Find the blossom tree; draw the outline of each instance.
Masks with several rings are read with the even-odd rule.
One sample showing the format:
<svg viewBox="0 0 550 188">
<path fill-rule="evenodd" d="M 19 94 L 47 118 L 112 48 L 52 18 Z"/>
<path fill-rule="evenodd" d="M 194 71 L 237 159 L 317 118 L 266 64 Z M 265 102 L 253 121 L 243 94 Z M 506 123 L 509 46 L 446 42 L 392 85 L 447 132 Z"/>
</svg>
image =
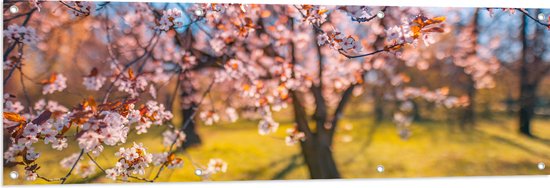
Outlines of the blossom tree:
<svg viewBox="0 0 550 188">
<path fill-rule="evenodd" d="M 383 97 L 399 105 L 392 116 L 404 139 L 410 135 L 408 128 L 413 120 L 411 113 L 411 99 L 421 99 L 448 108 L 467 105 L 469 98 L 450 95 L 450 87 L 432 88 L 409 85 L 412 78 L 403 70 L 422 66 L 403 66 L 408 54 L 414 53 L 419 46 L 437 43 L 439 34 L 447 32 L 446 17 L 415 8 L 353 6 L 209 4 L 81 2 L 67 1 L 52 2 L 30 1 L 26 2 L 6 2 L 5 6 L 18 5 L 21 13 L 5 16 L 4 43 L 4 128 L 10 142 L 3 154 L 7 166 L 19 166 L 25 169 L 25 179 L 30 180 L 40 179 L 65 183 L 71 175 L 89 176 L 97 171 L 116 181 L 156 181 L 164 170 L 183 167 L 185 148 L 201 142 L 195 131 L 199 118 L 205 126 L 212 126 L 223 120 L 235 122 L 243 115 L 249 113 L 257 115 L 259 136 L 272 134 L 278 131 L 279 124 L 274 116 L 275 112 L 291 107 L 293 112 L 295 127 L 287 130 L 286 145 L 299 145 L 312 178 L 341 178 L 332 153 L 333 137 L 346 108 L 352 97 L 361 95 L 370 83 L 385 87 Z M 45 177 L 40 169 L 40 152 L 34 148 L 40 141 L 61 152 L 69 148 L 78 148 L 79 152 L 68 154 L 59 165 L 69 171 L 62 177 Z M 164 152 L 154 153 L 144 144 L 131 139 L 144 134 L 149 134 L 152 127 L 164 129 L 163 138 Z M 227 172 L 228 166 L 222 159 L 213 158 L 205 165 L 192 163 L 197 175 L 207 180 L 217 173 Z M 99 165 L 95 159 L 102 154 L 114 156 L 117 160 L 108 168 Z M 48 97 L 58 94 L 75 99 L 66 107 Z M 174 107 L 178 107 L 183 117 L 181 125 L 172 125 Z M 152 177 L 146 177 L 145 171 L 159 165 Z M 106 148 L 116 148 L 114 153 L 106 153 Z M 37 88 L 42 95 L 30 96 Z M 75 30 L 72 37 L 63 36 Z"/>
</svg>

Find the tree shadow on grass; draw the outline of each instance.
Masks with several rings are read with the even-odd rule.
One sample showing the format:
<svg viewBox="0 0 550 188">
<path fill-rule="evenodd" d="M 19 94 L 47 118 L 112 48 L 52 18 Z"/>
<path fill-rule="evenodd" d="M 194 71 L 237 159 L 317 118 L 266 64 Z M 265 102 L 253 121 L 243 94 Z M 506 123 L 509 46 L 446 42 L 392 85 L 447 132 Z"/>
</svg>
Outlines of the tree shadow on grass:
<svg viewBox="0 0 550 188">
<path fill-rule="evenodd" d="M 444 169 L 448 169 L 444 174 L 449 177 L 464 176 L 495 176 L 518 175 L 535 175 L 548 174 L 550 171 L 550 169 L 542 170 L 537 169 L 536 165 L 534 162 L 527 160 L 516 161 L 492 160 L 486 163 L 480 164 L 478 162 L 462 160 L 453 160 L 452 165 Z"/>
<path fill-rule="evenodd" d="M 377 123 L 375 122 L 373 126 L 369 129 L 368 130 L 367 134 L 367 138 L 363 144 L 362 144 L 360 149 L 355 154 L 364 153 L 368 147 L 372 144 L 373 138 L 374 135 L 382 123 Z M 343 164 L 344 165 L 348 165 L 356 161 L 357 159 L 356 155 L 351 155 L 349 156 L 353 156 L 345 161 Z"/>
<path fill-rule="evenodd" d="M 297 153 L 288 157 L 273 161 L 266 165 L 262 167 L 258 167 L 257 169 L 250 171 L 247 174 L 247 178 L 244 180 L 252 180 L 256 179 L 264 173 L 270 169 L 274 168 L 277 164 L 283 163 L 289 160 L 290 161 L 288 165 L 281 171 L 276 174 L 271 178 L 274 179 L 279 177 L 281 178 L 285 176 L 285 175 L 289 173 L 297 167 L 298 167 L 303 164 L 303 162 L 299 163 L 297 163 L 298 158 L 301 158 L 301 153 Z"/>
<path fill-rule="evenodd" d="M 294 155 L 290 157 L 290 161 L 288 165 L 276 174 L 270 179 L 274 180 L 278 180 L 282 179 L 291 172 L 298 167 L 304 164 L 303 160 L 298 161 L 301 157 L 298 155 Z"/>
<path fill-rule="evenodd" d="M 487 137 L 496 141 L 516 148 L 526 152 L 533 155 L 544 158 L 550 158 L 550 155 L 538 152 L 532 149 L 514 141 L 510 139 L 503 137 L 495 135 L 492 135 L 482 131 L 474 131 L 476 132 L 472 132 L 481 136 Z"/>
<path fill-rule="evenodd" d="M 534 137 L 533 140 L 536 140 L 534 141 L 540 142 L 547 145 L 550 145 L 550 139 L 542 138 L 538 137 Z"/>
</svg>

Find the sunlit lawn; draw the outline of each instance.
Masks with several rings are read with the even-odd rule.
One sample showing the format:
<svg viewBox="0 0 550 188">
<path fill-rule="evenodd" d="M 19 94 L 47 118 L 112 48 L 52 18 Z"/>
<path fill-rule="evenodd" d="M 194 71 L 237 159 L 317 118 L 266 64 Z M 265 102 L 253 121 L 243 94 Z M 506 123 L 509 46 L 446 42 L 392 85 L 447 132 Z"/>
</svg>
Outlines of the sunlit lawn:
<svg viewBox="0 0 550 188">
<path fill-rule="evenodd" d="M 336 134 L 334 150 L 339 169 L 344 178 L 416 177 L 451 176 L 522 175 L 535 174 L 550 174 L 550 168 L 542 171 L 537 169 L 536 163 L 543 162 L 550 165 L 550 120 L 537 119 L 534 123 L 533 132 L 542 139 L 527 138 L 516 134 L 515 119 L 510 118 L 498 118 L 491 120 L 481 120 L 475 130 L 468 132 L 462 132 L 443 122 L 415 122 L 412 126 L 413 135 L 407 140 L 400 139 L 394 126 L 390 121 L 375 124 L 368 113 L 356 113 L 345 117 Z M 190 149 L 186 155 L 180 154 L 185 160 L 184 168 L 176 170 L 165 170 L 157 181 L 198 181 L 201 179 L 194 175 L 194 168 L 190 160 L 199 165 L 205 165 L 210 158 L 221 158 L 229 163 L 228 171 L 224 174 L 217 174 L 212 177 L 213 181 L 234 180 L 304 179 L 308 179 L 308 171 L 299 152 L 299 146 L 285 146 L 284 139 L 286 129 L 292 125 L 291 116 L 287 112 L 276 115 L 282 125 L 276 134 L 268 136 L 260 136 L 257 131 L 257 122 L 243 120 L 233 124 L 220 124 L 212 126 L 199 126 L 199 133 L 204 141 L 202 146 Z M 78 150 L 74 142 L 67 151 L 57 152 L 40 146 L 39 151 L 44 151 L 38 161 L 42 167 L 39 171 L 41 175 L 52 178 L 63 177 L 70 169 L 62 169 L 59 164 L 60 160 Z M 161 127 L 151 129 L 151 133 L 141 136 L 133 136 L 137 142 L 142 142 L 153 152 L 163 151 L 161 132 L 165 129 Z M 105 168 L 113 166 L 116 160 L 114 156 L 115 147 L 108 147 L 96 161 Z M 98 170 L 97 176 L 84 179 L 75 174 L 67 181 L 71 183 L 88 182 L 111 182 Z M 29 183 L 21 180 L 16 181 L 9 179 L 8 172 L 16 170 L 23 175 L 23 169 L 4 169 L 4 184 L 16 184 Z M 384 165 L 385 173 L 377 173 L 376 165 Z M 154 168 L 148 176 L 151 179 L 158 168 Z M 49 183 L 38 179 L 35 183 Z"/>
</svg>

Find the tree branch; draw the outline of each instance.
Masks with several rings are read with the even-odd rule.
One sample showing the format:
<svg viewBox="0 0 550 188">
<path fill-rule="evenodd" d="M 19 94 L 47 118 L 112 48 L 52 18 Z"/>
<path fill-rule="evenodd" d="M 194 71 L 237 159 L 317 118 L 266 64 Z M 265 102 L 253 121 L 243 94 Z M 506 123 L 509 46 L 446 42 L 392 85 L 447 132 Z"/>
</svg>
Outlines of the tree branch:
<svg viewBox="0 0 550 188">
<path fill-rule="evenodd" d="M 84 149 L 81 149 L 80 153 L 77 159 L 73 165 L 72 166 L 70 170 L 65 176 L 60 179 L 62 180 L 61 184 L 64 184 L 69 176 L 70 176 L 72 172 L 80 160 L 84 152 Z"/>
<path fill-rule="evenodd" d="M 198 102 L 197 106 L 200 106 L 203 102 L 206 97 L 207 94 L 210 93 L 211 89 L 212 89 L 214 84 L 215 84 L 215 79 L 212 79 L 212 80 L 208 87 L 201 97 L 200 101 Z M 197 109 L 194 109 L 193 114 L 187 119 L 185 121 L 183 125 L 180 129 L 182 132 L 193 120 L 197 113 Z M 162 165 L 157 172 L 154 178 L 150 180 L 147 181 L 149 182 L 153 182 L 157 179 L 159 178 L 161 172 L 165 169 L 165 165 Z M 178 139 L 173 139 L 175 140 L 171 143 L 169 151 L 170 154 L 174 153 L 178 148 L 174 148 L 175 144 L 176 144 Z M 148 180 L 146 179 L 139 179 L 142 180 Z"/>
<path fill-rule="evenodd" d="M 6 61 L 7 61 L 9 55 L 15 48 L 17 44 L 19 44 L 18 42 L 14 42 L 7 48 L 3 55 L 3 60 Z M 24 21 L 23 20 L 22 26 L 26 26 L 28 23 L 32 15 L 36 10 L 37 9 L 33 9 L 28 13 L 26 14 L 27 16 Z M 5 86 L 7 82 L 13 73 L 14 69 L 15 71 L 15 66 L 13 69 L 12 68 L 8 74 L 8 77 L 4 79 L 3 84 Z M 19 61 L 21 61 L 22 54 L 19 54 Z M 18 63 L 21 64 L 21 62 Z"/>
<path fill-rule="evenodd" d="M 340 54 L 350 59 L 364 57 L 373 55 L 378 53 L 390 51 L 388 50 L 395 48 L 399 46 L 403 46 L 405 44 L 403 43 L 397 43 L 390 46 L 370 52 L 362 54 L 356 55 L 350 55 L 344 52 L 344 50 L 340 49 L 338 51 Z"/>
<path fill-rule="evenodd" d="M 541 25 L 546 27 L 550 29 L 550 24 L 545 23 L 539 20 L 531 15 L 525 10 L 521 8 L 516 8 L 516 10 L 520 11 L 522 13 L 532 20 Z"/>
</svg>

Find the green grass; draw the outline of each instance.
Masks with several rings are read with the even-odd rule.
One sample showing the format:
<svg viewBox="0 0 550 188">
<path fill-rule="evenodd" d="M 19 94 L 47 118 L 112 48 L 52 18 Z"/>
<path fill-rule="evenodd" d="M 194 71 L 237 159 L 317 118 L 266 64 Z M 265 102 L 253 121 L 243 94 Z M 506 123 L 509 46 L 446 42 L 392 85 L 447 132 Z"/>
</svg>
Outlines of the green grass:
<svg viewBox="0 0 550 188">
<path fill-rule="evenodd" d="M 419 177 L 462 176 L 514 175 L 550 174 L 550 168 L 542 171 L 536 168 L 536 163 L 543 162 L 550 165 L 550 120 L 538 119 L 534 121 L 533 131 L 540 139 L 527 138 L 518 134 L 515 127 L 515 119 L 503 117 L 490 120 L 480 120 L 474 130 L 464 132 L 446 123 L 434 121 L 416 122 L 412 125 L 413 135 L 407 140 L 400 139 L 394 125 L 390 122 L 374 123 L 368 115 L 348 115 L 342 120 L 335 136 L 334 155 L 343 178 Z M 199 147 L 190 149 L 187 153 L 189 158 L 181 154 L 185 161 L 184 167 L 176 170 L 165 170 L 157 181 L 201 181 L 193 174 L 194 168 L 191 159 L 198 164 L 206 165 L 210 158 L 221 158 L 229 163 L 228 170 L 225 174 L 216 174 L 211 178 L 215 181 L 240 180 L 299 179 L 308 179 L 308 172 L 300 153 L 299 146 L 285 146 L 284 139 L 286 129 L 292 125 L 290 113 L 278 113 L 276 119 L 280 120 L 281 126 L 276 134 L 261 137 L 257 132 L 256 121 L 248 121 L 242 120 L 233 124 L 224 123 L 212 126 L 199 126 L 199 133 L 205 142 Z M 40 174 L 47 177 L 61 177 L 67 173 L 69 169 L 63 169 L 58 165 L 61 159 L 78 150 L 75 143 L 70 143 L 69 149 L 59 152 L 48 150 L 46 146 L 38 146 L 38 151 L 44 151 L 38 161 L 41 165 Z M 164 128 L 160 127 L 151 129 L 151 133 L 131 138 L 150 148 L 150 152 L 159 152 L 164 150 L 161 134 Z M 96 160 L 105 168 L 111 167 L 115 163 L 114 151 L 119 147 L 107 147 L 105 152 Z M 97 182 L 111 182 L 98 170 L 96 176 L 83 179 L 75 175 L 69 178 L 68 183 Z M 14 170 L 24 173 L 21 168 L 4 168 L 4 184 L 50 183 L 42 180 L 31 182 L 9 180 L 8 173 Z M 385 168 L 385 173 L 376 173 L 376 166 L 382 164 Z M 153 177 L 158 167 L 150 170 L 149 178 Z M 131 142 L 122 146 L 129 146 Z"/>
</svg>

